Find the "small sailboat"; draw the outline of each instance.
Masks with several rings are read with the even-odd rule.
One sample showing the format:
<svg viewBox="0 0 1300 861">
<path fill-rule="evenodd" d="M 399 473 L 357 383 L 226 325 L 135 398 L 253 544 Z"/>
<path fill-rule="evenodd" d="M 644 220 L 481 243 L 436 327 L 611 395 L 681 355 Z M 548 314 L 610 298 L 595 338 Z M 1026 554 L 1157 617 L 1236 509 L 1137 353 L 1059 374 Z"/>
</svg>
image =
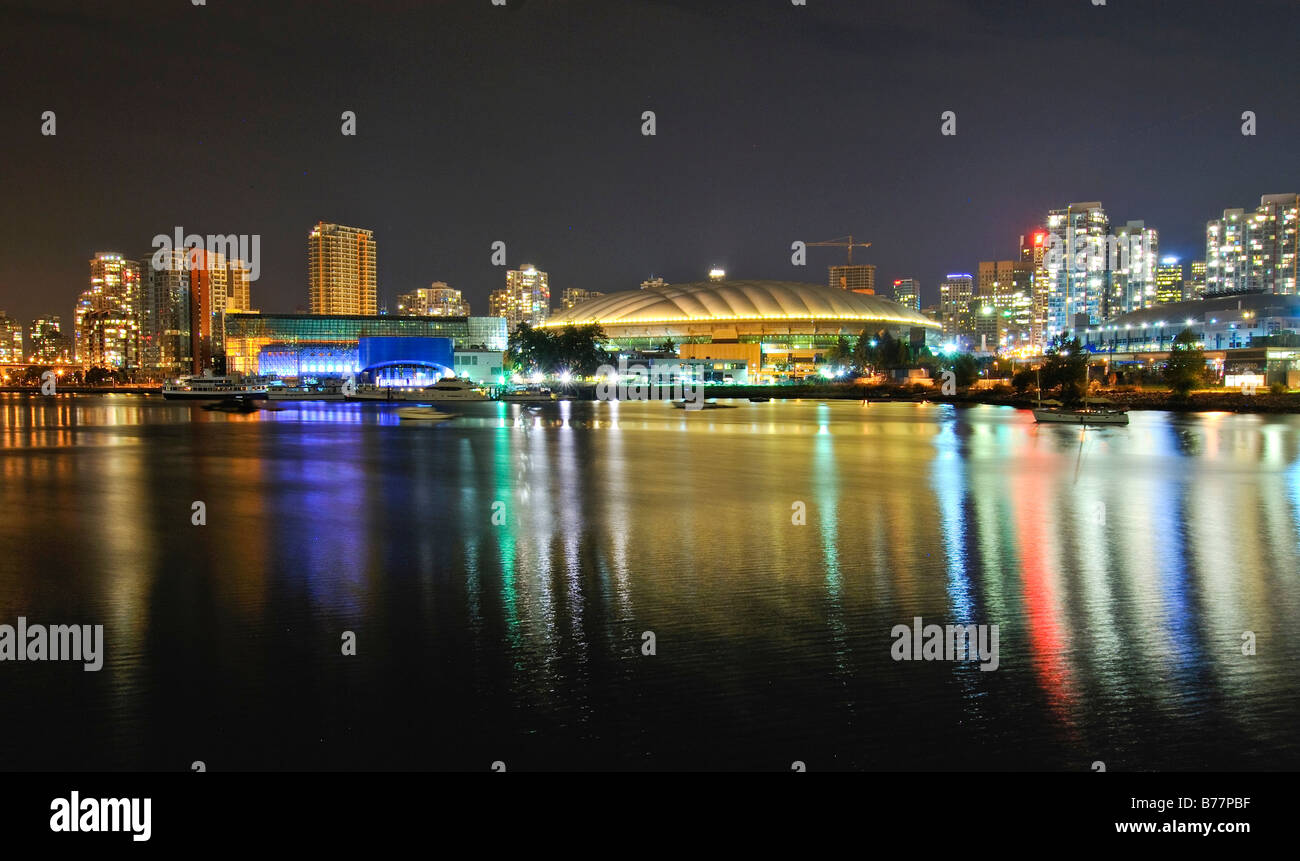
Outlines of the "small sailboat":
<svg viewBox="0 0 1300 861">
<path fill-rule="evenodd" d="M 396 410 L 396 414 L 403 420 L 429 422 L 441 422 L 457 418 L 458 414 L 442 412 L 432 407 L 405 407 Z"/>
<path fill-rule="evenodd" d="M 1062 405 L 1045 406 L 1041 396 L 1041 371 L 1038 375 L 1039 384 L 1038 391 L 1038 405 L 1033 411 L 1036 422 L 1045 423 L 1061 423 L 1091 425 L 1129 425 L 1128 413 L 1122 409 L 1090 408 L 1088 398 L 1088 382 L 1085 378 L 1084 404 L 1082 408 L 1068 408 Z"/>
</svg>

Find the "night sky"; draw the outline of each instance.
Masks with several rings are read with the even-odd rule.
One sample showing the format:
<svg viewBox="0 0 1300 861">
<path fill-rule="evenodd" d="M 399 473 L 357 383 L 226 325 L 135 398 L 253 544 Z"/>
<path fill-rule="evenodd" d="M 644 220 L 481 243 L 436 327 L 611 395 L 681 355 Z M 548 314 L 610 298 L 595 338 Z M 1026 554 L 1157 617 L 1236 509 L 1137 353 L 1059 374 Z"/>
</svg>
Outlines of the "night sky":
<svg viewBox="0 0 1300 861">
<path fill-rule="evenodd" d="M 629 290 L 654 273 L 672 281 L 700 280 L 716 264 L 733 276 L 825 282 L 825 265 L 843 261 L 841 249 L 810 249 L 806 269 L 790 265 L 790 244 L 852 234 L 875 244 L 854 261 L 875 263 L 881 283 L 909 274 L 922 279 L 927 304 L 945 273 L 1016 256 L 1018 236 L 1068 201 L 1101 200 L 1114 223 L 1141 218 L 1161 232 L 1161 254 L 1203 257 L 1204 222 L 1228 207 L 1253 207 L 1262 193 L 1296 192 L 1300 96 L 1293 59 L 1300 6 L 1295 0 L 1058 0 L 811 0 L 802 8 L 783 0 L 549 0 L 385 2 L 72 2 L 30 0 L 0 5 L 0 59 L 4 74 L 0 308 L 25 321 L 39 312 L 69 316 L 96 250 L 145 257 L 155 233 L 261 233 L 261 279 L 253 284 L 253 304 L 267 312 L 306 307 L 306 234 L 319 219 L 376 230 L 380 302 L 438 279 L 463 290 L 479 315 L 505 275 L 490 260 L 492 241 L 505 240 L 511 267 L 530 261 L 550 273 L 555 306 L 562 289 Z M 957 136 L 940 136 L 940 113 L 957 112 Z M 357 137 L 339 134 L 344 110 L 357 112 Z M 41 136 L 41 113 L 57 113 L 57 136 Z M 1258 115 L 1258 136 L 1240 134 L 1245 109 Z M 658 135 L 641 135 L 641 113 L 657 113 Z"/>
</svg>

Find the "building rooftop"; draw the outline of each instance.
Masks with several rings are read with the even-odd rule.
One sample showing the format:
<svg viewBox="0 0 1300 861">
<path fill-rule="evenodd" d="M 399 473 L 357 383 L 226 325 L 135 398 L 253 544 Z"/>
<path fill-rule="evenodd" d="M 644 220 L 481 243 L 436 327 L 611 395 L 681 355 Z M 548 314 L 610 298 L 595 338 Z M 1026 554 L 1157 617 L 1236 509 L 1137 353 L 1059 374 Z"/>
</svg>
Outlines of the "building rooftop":
<svg viewBox="0 0 1300 861">
<path fill-rule="evenodd" d="M 762 280 L 726 280 L 653 286 L 635 290 L 618 292 L 577 304 L 571 309 L 554 313 L 546 326 L 599 323 L 603 325 L 744 320 L 781 320 L 846 319 L 881 322 L 940 329 L 940 324 L 902 305 L 882 297 L 851 292 L 819 284 Z"/>
</svg>

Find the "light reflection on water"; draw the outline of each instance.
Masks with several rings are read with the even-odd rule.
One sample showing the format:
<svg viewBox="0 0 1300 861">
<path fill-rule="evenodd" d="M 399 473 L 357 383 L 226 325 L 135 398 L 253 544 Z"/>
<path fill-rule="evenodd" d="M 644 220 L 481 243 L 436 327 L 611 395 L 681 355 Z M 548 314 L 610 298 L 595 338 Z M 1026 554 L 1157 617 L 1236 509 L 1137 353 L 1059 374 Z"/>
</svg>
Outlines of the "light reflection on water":
<svg viewBox="0 0 1300 861">
<path fill-rule="evenodd" d="M 145 398 L 1 398 L 0 620 L 104 623 L 110 652 L 102 674 L 50 663 L 0 665 L 0 693 L 11 704 L 0 767 L 185 767 L 196 758 L 234 768 L 479 768 L 499 758 L 517 767 L 778 768 L 800 758 L 812 768 L 1089 768 L 1297 768 L 1297 676 L 1287 646 L 1300 632 L 1300 417 L 1134 413 L 1129 428 L 1038 427 L 1024 410 L 920 404 L 777 402 L 687 414 L 662 404 L 551 403 L 535 414 L 508 403 L 456 404 L 457 421 L 435 426 L 402 424 L 389 404 L 291 403 L 243 417 Z M 917 617 L 928 623 L 1000 625 L 1000 669 L 982 673 L 976 663 L 892 662 L 890 630 Z M 357 634 L 358 655 L 340 655 L 342 632 Z M 1241 655 L 1242 632 L 1258 635 L 1258 655 Z M 206 503 L 207 526 L 190 525 L 193 501 Z M 658 654 L 642 655 L 642 633 L 654 632 Z M 806 505 L 806 525 L 792 524 L 795 502 Z"/>
</svg>

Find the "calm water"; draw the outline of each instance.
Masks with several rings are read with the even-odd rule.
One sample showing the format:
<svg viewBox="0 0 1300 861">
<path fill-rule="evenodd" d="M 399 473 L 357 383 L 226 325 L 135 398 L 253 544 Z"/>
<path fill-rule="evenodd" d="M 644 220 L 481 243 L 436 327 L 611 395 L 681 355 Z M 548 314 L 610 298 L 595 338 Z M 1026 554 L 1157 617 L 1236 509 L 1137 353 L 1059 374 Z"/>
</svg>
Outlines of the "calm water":
<svg viewBox="0 0 1300 861">
<path fill-rule="evenodd" d="M 1300 417 L 1134 413 L 1129 428 L 1035 427 L 1029 413 L 1008 408 L 800 401 L 685 414 L 661 404 L 558 403 L 534 417 L 509 404 L 471 404 L 448 426 L 401 425 L 389 405 L 315 403 L 237 417 L 135 396 L 36 398 L 0 397 L 0 622 L 104 624 L 107 658 L 99 674 L 75 664 L 0 662 L 0 768 L 187 769 L 198 759 L 210 769 L 427 768 L 674 768 L 900 768 L 1072 769 L 1259 769 L 1300 768 Z M 919 616 L 927 623 L 1000 625 L 1000 669 L 982 673 L 976 663 L 893 662 L 891 628 Z M 206 503 L 207 526 L 190 525 L 194 500 Z M 357 656 L 341 655 L 342 632 L 356 633 Z M 1241 655 L 1242 632 L 1256 633 L 1257 655 Z M 643 631 L 655 632 L 657 655 L 641 655 Z M 806 525 L 791 525 L 793 503 L 806 506 Z"/>
</svg>

